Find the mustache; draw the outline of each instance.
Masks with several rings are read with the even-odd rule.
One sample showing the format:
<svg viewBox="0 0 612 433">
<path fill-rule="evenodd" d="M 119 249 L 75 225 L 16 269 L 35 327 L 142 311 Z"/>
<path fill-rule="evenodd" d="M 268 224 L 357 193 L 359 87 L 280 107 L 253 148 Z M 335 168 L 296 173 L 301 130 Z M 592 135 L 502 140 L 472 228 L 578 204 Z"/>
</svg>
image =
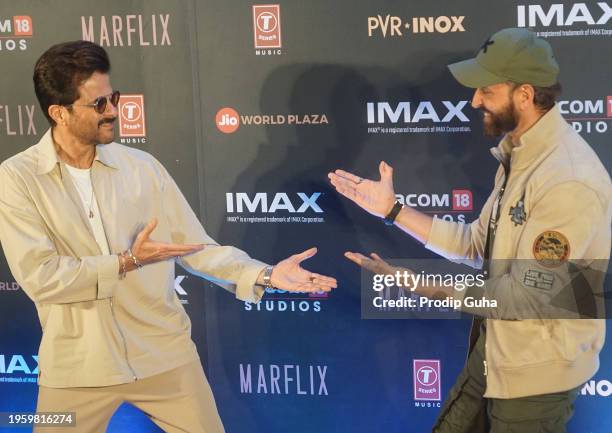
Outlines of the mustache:
<svg viewBox="0 0 612 433">
<path fill-rule="evenodd" d="M 113 118 L 109 118 L 103 119 L 99 121 L 99 126 L 100 126 L 106 123 L 113 124 L 116 120 L 118 118 L 114 117 Z"/>
</svg>

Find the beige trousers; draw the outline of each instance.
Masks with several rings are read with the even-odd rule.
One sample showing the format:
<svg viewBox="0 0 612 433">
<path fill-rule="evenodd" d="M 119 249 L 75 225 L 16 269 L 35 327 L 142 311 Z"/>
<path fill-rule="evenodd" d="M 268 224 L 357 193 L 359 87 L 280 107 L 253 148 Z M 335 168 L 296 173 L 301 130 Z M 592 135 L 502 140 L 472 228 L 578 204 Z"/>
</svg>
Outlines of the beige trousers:
<svg viewBox="0 0 612 433">
<path fill-rule="evenodd" d="M 183 432 L 196 433 L 224 433 L 224 429 L 217 410 L 213 395 L 199 360 L 164 373 L 130 383 L 106 387 L 88 388 L 51 388 L 39 386 L 37 412 L 76 412 L 76 427 L 34 428 L 34 433 L 101 433 L 105 432 L 110 419 L 118 407 L 124 402 L 128 402 L 140 409 L 156 424 L 166 432 L 173 433 Z"/>
</svg>

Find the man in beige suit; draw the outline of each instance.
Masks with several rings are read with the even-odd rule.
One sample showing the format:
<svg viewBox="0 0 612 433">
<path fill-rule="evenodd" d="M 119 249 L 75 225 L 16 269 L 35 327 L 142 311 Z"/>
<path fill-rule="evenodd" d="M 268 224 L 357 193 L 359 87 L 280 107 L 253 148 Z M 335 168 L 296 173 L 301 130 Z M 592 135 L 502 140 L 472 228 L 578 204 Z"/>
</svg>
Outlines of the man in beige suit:
<svg viewBox="0 0 612 433">
<path fill-rule="evenodd" d="M 43 332 L 39 353 L 39 391 L 37 412 L 76 412 L 76 428 L 69 431 L 94 433 L 104 431 L 112 414 L 124 400 L 143 410 L 155 423 L 168 432 L 223 433 L 223 427 L 195 347 L 190 336 L 190 321 L 173 289 L 175 261 L 191 273 L 211 276 L 222 281 L 241 300 L 258 302 L 267 286 L 298 292 L 328 291 L 337 286 L 335 279 L 301 269 L 300 262 L 316 254 L 315 247 L 270 266 L 251 258 L 240 249 L 219 245 L 209 237 L 166 169 L 150 154 L 112 142 L 120 94 L 112 88 L 109 75 L 110 63 L 104 48 L 90 42 L 78 41 L 54 45 L 39 58 L 34 69 L 35 91 L 41 107 L 51 126 L 38 143 L 0 164 L 0 240 L 14 278 L 36 304 Z M 66 427 L 47 428 L 43 431 L 66 431 Z"/>
<path fill-rule="evenodd" d="M 583 314 L 578 310 L 559 308 L 557 302 L 569 293 L 582 300 L 596 301 L 610 255 L 612 202 L 612 188 L 609 175 L 594 151 L 563 118 L 554 100 L 561 90 L 557 80 L 559 69 L 549 44 L 527 29 L 504 29 L 491 36 L 480 48 L 475 58 L 449 65 L 450 71 L 462 85 L 475 89 L 471 105 L 483 113 L 485 134 L 504 137 L 491 153 L 500 163 L 492 192 L 477 219 L 469 225 L 435 218 L 403 205 L 395 199 L 391 166 L 381 161 L 379 181 L 368 180 L 342 170 L 330 174 L 330 180 L 339 192 L 373 215 L 383 218 L 424 244 L 426 248 L 452 261 L 484 269 L 488 278 L 484 286 L 461 291 L 439 286 L 415 287 L 417 293 L 428 298 L 453 297 L 458 300 L 485 297 L 498 303 L 496 309 L 460 308 L 486 318 L 474 322 L 472 343 L 466 366 L 450 392 L 433 429 L 433 433 L 565 433 L 579 386 L 593 376 L 599 367 L 599 353 L 605 341 L 605 325 L 600 312 Z M 389 274 L 396 271 L 378 256 L 347 252 L 347 258 L 376 273 Z M 573 269 L 583 269 L 596 278 L 592 287 L 577 284 L 582 276 L 574 273 Z"/>
</svg>

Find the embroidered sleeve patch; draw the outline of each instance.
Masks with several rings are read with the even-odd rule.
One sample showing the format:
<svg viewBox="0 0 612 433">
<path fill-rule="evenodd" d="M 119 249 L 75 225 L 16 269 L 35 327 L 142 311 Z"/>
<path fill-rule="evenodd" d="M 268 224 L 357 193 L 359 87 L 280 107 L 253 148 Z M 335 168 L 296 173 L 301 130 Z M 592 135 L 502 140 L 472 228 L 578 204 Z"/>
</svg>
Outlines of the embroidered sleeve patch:
<svg viewBox="0 0 612 433">
<path fill-rule="evenodd" d="M 525 286 L 539 289 L 544 290 L 551 290 L 553 285 L 554 279 L 554 275 L 553 273 L 530 269 L 525 272 L 523 282 Z"/>
<path fill-rule="evenodd" d="M 557 231 L 546 231 L 538 235 L 533 244 L 533 254 L 536 260 L 542 265 L 548 267 L 553 267 L 558 266 L 568 259 L 570 252 L 570 245 L 568 239 L 561 233 Z"/>
</svg>

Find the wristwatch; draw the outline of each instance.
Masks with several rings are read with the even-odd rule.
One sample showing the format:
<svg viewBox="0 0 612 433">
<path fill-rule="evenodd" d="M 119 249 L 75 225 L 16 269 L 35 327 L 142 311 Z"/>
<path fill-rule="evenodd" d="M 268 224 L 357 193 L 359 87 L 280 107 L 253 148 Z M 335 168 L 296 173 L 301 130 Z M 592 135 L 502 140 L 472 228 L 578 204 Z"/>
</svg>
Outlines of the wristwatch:
<svg viewBox="0 0 612 433">
<path fill-rule="evenodd" d="M 272 266 L 267 266 L 264 270 L 263 279 L 264 287 L 268 289 L 272 289 L 273 287 L 271 281 L 271 277 L 274 267 Z"/>
<path fill-rule="evenodd" d="M 385 224 L 388 225 L 393 225 L 395 220 L 400 212 L 404 206 L 400 201 L 396 201 L 394 205 L 389 213 L 384 219 Z"/>
</svg>

